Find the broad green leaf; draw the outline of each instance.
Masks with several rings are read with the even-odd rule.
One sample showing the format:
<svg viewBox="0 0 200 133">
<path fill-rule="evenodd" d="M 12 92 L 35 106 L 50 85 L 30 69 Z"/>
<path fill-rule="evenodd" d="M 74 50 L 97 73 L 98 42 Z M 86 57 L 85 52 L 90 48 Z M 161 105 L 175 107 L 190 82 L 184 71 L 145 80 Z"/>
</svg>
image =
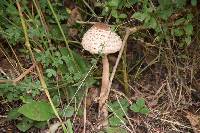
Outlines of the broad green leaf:
<svg viewBox="0 0 200 133">
<path fill-rule="evenodd" d="M 47 124 L 47 122 L 45 121 L 36 121 L 38 122 L 34 122 L 34 127 L 40 128 L 44 128 Z"/>
<path fill-rule="evenodd" d="M 110 10 L 109 7 L 105 6 L 107 7 L 103 7 L 105 8 L 103 9 L 101 15 L 102 13 L 102 17 L 103 16 L 109 15 L 108 14 Z"/>
<path fill-rule="evenodd" d="M 49 77 L 55 77 L 56 75 L 56 71 L 52 69 L 46 69 L 47 77 L 51 78 Z"/>
<path fill-rule="evenodd" d="M 79 71 L 83 73 L 87 72 L 89 67 L 90 67 L 90 66 L 82 56 L 77 53 L 73 51 L 71 51 L 74 59 L 74 61 L 73 61 L 68 58 L 65 59 L 67 60 L 66 64 L 69 70 L 70 66 L 71 67 L 76 70 L 77 69 L 74 64 L 74 63 L 78 63 L 75 65 L 79 67 L 78 70 Z M 70 57 L 69 53 L 67 49 L 68 48 L 62 48 L 58 49 L 60 50 L 62 56 L 66 57 Z"/>
<path fill-rule="evenodd" d="M 141 108 L 136 105 L 138 104 L 133 104 L 130 106 L 130 110 L 131 110 L 137 113 L 141 111 L 140 110 Z"/>
<path fill-rule="evenodd" d="M 155 29 L 157 27 L 157 23 L 155 18 L 151 17 L 149 22 L 149 26 L 148 27 Z"/>
<path fill-rule="evenodd" d="M 123 110 L 121 109 L 123 108 L 125 112 L 126 112 L 129 105 L 128 101 L 125 99 L 120 99 L 118 103 L 118 101 L 114 101 L 113 103 L 109 103 L 109 110 L 108 108 L 109 112 L 114 112 L 119 115 L 121 114 L 124 115 Z M 119 105 L 121 104 L 121 106 Z M 120 107 L 122 106 L 122 108 Z M 120 104 L 119 103 L 120 101 Z"/>
<path fill-rule="evenodd" d="M 20 96 L 20 98 L 23 102 L 24 103 L 28 103 L 33 101 L 33 98 L 30 96 L 26 95 L 24 96 Z"/>
<path fill-rule="evenodd" d="M 33 126 L 33 121 L 29 120 L 31 119 L 23 118 L 22 121 L 23 122 L 21 122 L 16 125 L 19 130 L 23 132 L 25 132 Z"/>
<path fill-rule="evenodd" d="M 7 8 L 6 10 L 8 14 L 13 15 L 18 15 L 18 11 L 14 5 L 10 4 Z"/>
<path fill-rule="evenodd" d="M 87 62 L 82 56 L 82 55 L 79 54 L 73 51 L 72 53 L 74 58 L 75 59 L 77 64 L 78 64 L 80 71 L 83 73 L 87 72 L 89 70 L 90 66 Z"/>
<path fill-rule="evenodd" d="M 12 120 L 16 119 L 21 115 L 18 111 L 18 108 L 15 108 L 13 109 L 8 112 L 8 117 L 7 115 L 8 120 Z"/>
<path fill-rule="evenodd" d="M 111 14 L 114 18 L 118 18 L 118 14 L 117 10 L 113 9 L 111 12 Z"/>
<path fill-rule="evenodd" d="M 170 6 L 172 4 L 172 0 L 158 0 L 159 3 L 162 8 L 166 8 Z"/>
<path fill-rule="evenodd" d="M 186 44 L 189 45 L 191 42 L 191 36 L 187 36 L 189 37 L 185 37 L 185 39 L 184 39 Z"/>
<path fill-rule="evenodd" d="M 108 4 L 110 7 L 114 7 L 117 8 L 121 2 L 121 0 L 110 0 L 108 3 Z"/>
<path fill-rule="evenodd" d="M 20 131 L 25 132 L 33 126 L 32 124 L 28 123 L 21 122 L 16 125 L 16 126 Z"/>
<path fill-rule="evenodd" d="M 187 35 L 192 35 L 193 33 L 193 25 L 191 24 L 187 24 L 184 28 L 185 31 Z"/>
<path fill-rule="evenodd" d="M 123 13 L 119 15 L 118 18 L 125 19 L 123 18 L 127 18 L 127 15 Z"/>
<path fill-rule="evenodd" d="M 53 111 L 49 103 L 48 103 L 44 101 L 35 101 L 25 104 L 19 108 L 18 112 L 31 119 L 37 121 L 45 121 L 50 119 L 53 118 L 54 114 L 53 115 Z"/>
<path fill-rule="evenodd" d="M 126 123 L 126 120 L 123 117 L 120 117 L 119 118 L 115 116 L 113 116 L 109 118 L 109 123 L 111 126 L 119 126 L 123 124 L 123 122 Z M 120 118 L 120 119 L 119 119 Z M 123 121 L 123 122 L 122 121 Z"/>
<path fill-rule="evenodd" d="M 194 17 L 193 14 L 189 13 L 188 15 L 187 13 L 187 21 L 191 21 L 193 18 Z"/>
<path fill-rule="evenodd" d="M 145 105 L 145 100 L 142 98 L 141 98 L 137 100 L 136 103 L 138 107 L 144 107 Z"/>
<path fill-rule="evenodd" d="M 74 110 L 75 111 L 73 106 L 68 106 L 68 108 L 64 107 L 64 108 L 61 112 L 61 116 L 66 117 L 70 117 L 74 114 Z"/>
<path fill-rule="evenodd" d="M 174 3 L 175 3 L 177 8 L 181 8 L 185 6 L 186 4 L 186 0 L 175 0 Z"/>
<path fill-rule="evenodd" d="M 132 16 L 132 18 L 134 18 L 140 21 L 144 21 L 147 16 L 145 13 L 137 12 L 135 12 Z"/>
<path fill-rule="evenodd" d="M 140 112 L 142 114 L 148 115 L 147 114 L 151 111 L 146 107 L 145 107 L 141 109 Z"/>
<path fill-rule="evenodd" d="M 160 10 L 158 13 L 158 14 L 163 20 L 167 20 L 171 15 L 173 13 L 173 9 L 172 8 L 168 8 L 164 10 Z"/>
<path fill-rule="evenodd" d="M 191 4 L 192 6 L 196 6 L 197 4 L 197 0 L 191 0 Z"/>
<path fill-rule="evenodd" d="M 173 29 L 172 34 L 176 36 L 182 36 L 184 33 L 185 32 L 181 29 L 175 28 L 177 29 Z"/>
<path fill-rule="evenodd" d="M 182 24 L 186 21 L 185 18 L 181 18 L 177 20 L 176 20 L 174 24 L 175 25 L 177 26 L 178 25 Z"/>
<path fill-rule="evenodd" d="M 109 133 L 128 133 L 125 129 L 118 127 L 108 127 L 107 129 L 106 127 L 106 132 Z M 103 131 L 103 133 L 104 133 L 104 132 Z"/>
<path fill-rule="evenodd" d="M 117 110 L 115 110 L 113 111 L 114 115 L 123 116 L 126 114 L 127 114 L 128 110 L 128 107 L 123 107 L 123 111 L 121 107 Z M 124 115 L 124 113 L 125 113 L 125 114 Z"/>
<path fill-rule="evenodd" d="M 66 122 L 67 128 L 68 133 L 73 133 L 73 129 L 72 124 L 69 118 Z"/>
<path fill-rule="evenodd" d="M 53 102 L 55 107 L 58 107 L 60 104 L 60 97 L 58 95 L 54 95 L 52 99 Z"/>
</svg>

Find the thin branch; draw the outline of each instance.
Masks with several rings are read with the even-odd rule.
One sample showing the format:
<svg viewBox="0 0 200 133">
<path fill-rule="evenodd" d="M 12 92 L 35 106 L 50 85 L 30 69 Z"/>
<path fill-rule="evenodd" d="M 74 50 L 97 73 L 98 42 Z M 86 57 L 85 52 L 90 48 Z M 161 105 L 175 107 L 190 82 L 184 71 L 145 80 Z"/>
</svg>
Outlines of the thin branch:
<svg viewBox="0 0 200 133">
<path fill-rule="evenodd" d="M 126 32 L 122 43 L 122 46 L 119 52 L 118 57 L 116 61 L 115 66 L 114 65 L 113 70 L 111 74 L 110 79 L 108 86 L 107 93 L 106 92 L 108 98 L 112 84 L 112 82 L 114 78 L 118 65 L 120 60 L 123 53 L 124 48 L 127 42 L 129 35 L 138 31 L 139 30 L 144 29 L 144 27 L 142 26 L 138 26 L 136 27 L 130 28 L 126 28 Z"/>
</svg>

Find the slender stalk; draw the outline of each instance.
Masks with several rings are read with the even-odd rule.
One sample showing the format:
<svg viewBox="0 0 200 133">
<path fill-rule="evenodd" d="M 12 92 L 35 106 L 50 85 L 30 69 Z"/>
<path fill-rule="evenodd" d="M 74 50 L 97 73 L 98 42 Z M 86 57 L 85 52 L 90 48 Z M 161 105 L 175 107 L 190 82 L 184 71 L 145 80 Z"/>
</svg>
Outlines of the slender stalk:
<svg viewBox="0 0 200 133">
<path fill-rule="evenodd" d="M 104 57 L 102 59 L 103 66 L 102 81 L 100 96 L 99 103 L 99 118 L 101 118 L 104 122 L 103 121 L 102 126 L 106 126 L 108 125 L 107 118 L 108 116 L 107 105 L 106 103 L 108 90 L 106 89 L 108 89 L 109 79 L 109 62 L 107 56 L 108 55 L 104 55 Z"/>
</svg>

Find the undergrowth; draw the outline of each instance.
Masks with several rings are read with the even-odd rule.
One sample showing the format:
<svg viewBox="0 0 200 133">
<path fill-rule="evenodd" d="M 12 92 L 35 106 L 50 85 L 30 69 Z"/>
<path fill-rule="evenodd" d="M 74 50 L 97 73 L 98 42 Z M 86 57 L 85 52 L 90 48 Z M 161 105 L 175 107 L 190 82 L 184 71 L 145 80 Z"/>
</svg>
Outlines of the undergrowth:
<svg viewBox="0 0 200 133">
<path fill-rule="evenodd" d="M 8 105 L 16 101 L 20 102 L 18 106 L 11 106 L 5 112 L 8 121 L 15 121 L 18 129 L 23 132 L 30 131 L 36 129 L 47 130 L 47 124 L 50 131 L 53 124 L 57 123 L 56 130 L 63 130 L 58 128 L 62 123 L 57 122 L 52 105 L 49 104 L 45 89 L 50 93 L 51 99 L 64 123 L 67 128 L 67 132 L 82 132 L 82 126 L 77 130 L 76 128 L 79 118 L 83 119 L 88 111 L 96 104 L 95 99 L 98 99 L 98 89 L 102 70 L 98 55 L 92 55 L 82 50 L 81 39 L 83 35 L 93 22 L 104 22 L 110 24 L 116 32 L 118 32 L 122 39 L 124 35 L 124 29 L 141 26 L 142 30 L 131 35 L 128 40 L 119 66 L 116 73 L 111 95 L 109 101 L 109 127 L 99 132 L 106 132 L 110 133 L 121 132 L 135 132 L 136 122 L 129 117 L 137 115 L 147 119 L 156 113 L 154 106 L 149 104 L 151 100 L 156 101 L 161 113 L 163 110 L 186 109 L 191 105 L 192 95 L 197 90 L 193 89 L 198 85 L 200 68 L 199 49 L 199 16 L 198 7 L 199 2 L 196 0 L 132 0 L 84 1 L 76 0 L 71 1 L 65 0 L 58 0 L 54 1 L 44 0 L 35 0 L 31 1 L 27 0 L 1 0 L 0 5 L 0 77 L 0 90 L 1 102 Z M 30 44 L 37 64 L 35 64 L 28 48 L 24 45 L 26 42 L 19 12 L 16 3 L 19 2 L 27 31 Z M 44 78 L 44 81 L 39 80 L 39 75 L 35 68 L 29 69 L 32 65 L 37 65 Z M 151 90 L 145 89 L 145 83 L 137 84 L 141 81 L 145 82 L 145 80 L 150 84 L 156 85 Z M 115 55 L 111 55 L 110 60 L 113 65 L 116 60 Z M 87 124 L 86 131 L 95 130 L 90 128 L 88 122 L 84 121 L 84 125 Z M 46 82 L 47 88 L 42 87 L 41 82 Z M 97 92 L 96 98 L 94 93 L 88 93 L 93 89 Z M 158 78 L 156 76 L 157 72 L 160 74 Z M 93 120 L 87 117 L 88 121 Z M 24 72 L 28 69 L 28 73 Z"/>
</svg>

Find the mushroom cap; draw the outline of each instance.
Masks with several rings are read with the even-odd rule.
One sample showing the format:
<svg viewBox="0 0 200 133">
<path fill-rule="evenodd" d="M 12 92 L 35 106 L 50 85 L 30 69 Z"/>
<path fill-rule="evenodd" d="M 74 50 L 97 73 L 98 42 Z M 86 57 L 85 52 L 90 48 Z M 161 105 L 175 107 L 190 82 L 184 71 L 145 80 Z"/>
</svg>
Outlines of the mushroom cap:
<svg viewBox="0 0 200 133">
<path fill-rule="evenodd" d="M 85 33 L 82 39 L 82 41 L 81 43 L 84 49 L 88 51 L 93 54 L 101 54 L 99 53 L 106 54 L 114 53 L 118 51 L 119 51 L 122 45 L 122 41 L 120 37 L 116 33 L 111 30 L 111 27 L 106 24 L 102 23 L 96 23 Z"/>
</svg>

